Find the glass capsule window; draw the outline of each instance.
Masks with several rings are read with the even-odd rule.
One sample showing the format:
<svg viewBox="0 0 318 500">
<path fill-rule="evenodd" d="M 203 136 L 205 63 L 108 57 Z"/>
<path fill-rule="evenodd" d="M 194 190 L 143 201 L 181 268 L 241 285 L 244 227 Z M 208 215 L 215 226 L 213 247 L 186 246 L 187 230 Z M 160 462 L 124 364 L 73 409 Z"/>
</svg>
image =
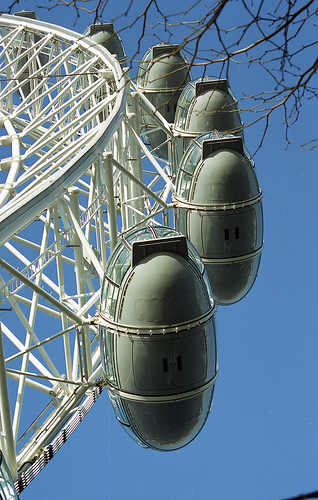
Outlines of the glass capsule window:
<svg viewBox="0 0 318 500">
<path fill-rule="evenodd" d="M 107 269 L 110 271 L 105 277 L 102 289 L 101 300 L 101 309 L 104 313 L 107 312 L 107 316 L 114 319 L 119 288 L 123 278 L 127 271 L 131 263 L 131 255 L 129 250 L 121 244 L 115 248 L 113 253 L 110 258 Z"/>
<path fill-rule="evenodd" d="M 118 385 L 115 371 L 114 358 L 114 346 L 115 332 L 112 331 L 103 327 L 101 329 L 100 343 L 101 347 L 101 356 L 103 367 L 103 369 L 108 381 L 113 385 L 117 387 Z"/>
<path fill-rule="evenodd" d="M 121 398 L 117 395 L 110 391 L 108 391 L 109 397 L 116 415 L 117 420 L 122 424 L 126 426 L 130 425 L 129 424 L 122 402 Z"/>
<path fill-rule="evenodd" d="M 145 228 L 136 230 L 131 233 L 126 237 L 126 241 L 128 242 L 131 247 L 133 243 L 137 241 L 142 241 L 151 239 L 155 238 L 149 227 Z"/>
<path fill-rule="evenodd" d="M 192 177 L 193 176 L 182 170 L 180 170 L 177 185 L 177 192 L 180 197 L 186 200 L 188 200 L 190 192 Z"/>
<path fill-rule="evenodd" d="M 148 49 L 143 56 L 140 62 L 138 67 L 136 81 L 137 85 L 143 85 L 144 76 L 151 61 L 152 57 L 152 48 L 148 48 Z"/>
<path fill-rule="evenodd" d="M 180 107 L 188 109 L 191 102 L 195 94 L 195 84 L 197 80 L 196 80 L 189 82 L 189 83 L 184 89 L 179 99 L 178 105 L 180 105 Z"/>
<path fill-rule="evenodd" d="M 2 452 L 0 450 L 0 499 L 7 500 L 17 500 L 18 498 L 9 469 L 4 459 Z"/>
<path fill-rule="evenodd" d="M 114 393 L 109 390 L 108 392 L 111 403 L 115 413 L 117 419 L 122 425 L 127 434 L 135 441 L 141 446 L 145 448 L 149 448 L 136 434 L 131 427 L 126 412 L 125 403 L 121 397 Z"/>
<path fill-rule="evenodd" d="M 173 229 L 168 227 L 160 226 L 147 226 L 146 228 L 140 229 L 134 231 L 126 237 L 126 241 L 131 247 L 133 243 L 137 241 L 143 241 L 151 239 L 160 238 L 166 238 L 176 236 L 178 233 Z"/>
<path fill-rule="evenodd" d="M 214 301 L 211 287 L 210 282 L 208 278 L 204 264 L 199 254 L 193 244 L 189 241 L 187 241 L 187 243 L 189 259 L 195 266 L 200 272 L 200 273 L 202 275 L 208 294 L 211 305 Z"/>
<path fill-rule="evenodd" d="M 209 131 L 211 132 L 207 132 L 198 136 L 195 140 L 201 147 L 203 143 L 205 141 L 213 140 L 230 137 L 234 137 L 233 134 L 227 132 L 223 132 Z"/>
<path fill-rule="evenodd" d="M 187 240 L 187 245 L 188 249 L 189 259 L 194 263 L 195 267 L 197 267 L 201 275 L 203 275 L 205 271 L 204 265 L 197 251 L 193 245 L 188 241 Z"/>
<path fill-rule="evenodd" d="M 131 262 L 130 255 L 131 255 L 129 249 L 124 246 L 121 246 L 117 254 L 108 268 L 110 271 L 109 276 L 111 280 L 119 285 L 121 284 L 123 278 L 127 271 L 129 267 Z"/>
<path fill-rule="evenodd" d="M 189 107 L 195 92 L 195 86 L 193 82 L 189 82 L 183 90 L 179 98 L 176 111 L 175 120 L 175 126 L 183 131 L 185 129 L 186 121 Z"/>
<path fill-rule="evenodd" d="M 188 226 L 187 222 L 188 216 L 188 209 L 180 208 L 176 208 L 174 211 L 174 227 L 176 228 L 183 234 L 188 238 Z"/>
<path fill-rule="evenodd" d="M 175 230 L 168 227 L 158 226 L 159 227 L 154 227 L 154 230 L 158 238 L 172 237 L 177 235 L 178 234 Z"/>
<path fill-rule="evenodd" d="M 202 155 L 202 149 L 198 143 L 194 139 L 190 144 L 182 160 L 180 168 L 177 179 L 177 192 L 179 196 L 186 200 L 190 199 L 189 198 L 191 185 L 193 174 L 199 162 Z"/>
<path fill-rule="evenodd" d="M 114 319 L 115 315 L 117 300 L 118 295 L 119 287 L 115 285 L 108 281 L 106 281 L 107 285 L 105 292 L 102 299 L 102 310 L 103 312 L 107 311 L 107 315 L 111 318 Z"/>
<path fill-rule="evenodd" d="M 198 143 L 195 141 L 193 141 L 185 155 L 184 159 L 182 163 L 182 169 L 187 172 L 193 175 L 193 174 L 200 159 L 202 155 L 202 151 L 200 147 L 198 147 Z"/>
<path fill-rule="evenodd" d="M 175 120 L 175 127 L 181 130 L 185 130 L 187 117 L 190 105 L 192 101 L 195 96 L 196 90 L 196 83 L 203 81 L 210 81 L 211 79 L 207 77 L 200 77 L 188 83 L 183 90 L 179 98 L 177 105 Z"/>
</svg>

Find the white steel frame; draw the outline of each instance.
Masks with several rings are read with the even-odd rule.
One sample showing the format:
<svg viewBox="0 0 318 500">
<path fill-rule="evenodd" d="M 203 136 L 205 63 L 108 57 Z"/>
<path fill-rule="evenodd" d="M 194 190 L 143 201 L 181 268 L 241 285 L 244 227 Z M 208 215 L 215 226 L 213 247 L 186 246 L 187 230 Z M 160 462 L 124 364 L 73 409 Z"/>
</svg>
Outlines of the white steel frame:
<svg viewBox="0 0 318 500">
<path fill-rule="evenodd" d="M 174 190 L 174 174 L 171 164 L 154 157 L 140 139 L 139 103 L 154 114 L 154 120 L 166 133 L 169 141 L 173 141 L 173 133 L 169 125 L 129 79 L 128 72 L 122 70 L 115 57 L 79 34 L 35 20 L 3 15 L 0 19 L 0 146 L 2 151 L 0 165 L 0 324 L 0 445 L 19 491 L 25 487 L 33 476 L 23 482 L 31 462 L 42 460 L 39 471 L 46 462 L 45 450 L 58 449 L 64 438 L 58 438 L 60 432 L 67 435 L 73 416 L 91 406 L 92 395 L 97 397 L 96 390 L 103 386 L 97 323 L 93 317 L 99 305 L 100 289 L 107 259 L 119 236 L 134 227 L 149 223 L 169 225 L 168 210 L 171 206 L 171 194 Z"/>
</svg>

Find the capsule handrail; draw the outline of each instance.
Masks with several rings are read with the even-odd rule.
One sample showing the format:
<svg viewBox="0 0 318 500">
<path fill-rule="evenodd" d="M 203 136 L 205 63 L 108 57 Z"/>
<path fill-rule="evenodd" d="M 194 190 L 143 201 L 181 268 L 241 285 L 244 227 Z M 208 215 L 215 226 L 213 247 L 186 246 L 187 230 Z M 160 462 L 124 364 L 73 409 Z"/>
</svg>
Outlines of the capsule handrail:
<svg viewBox="0 0 318 500">
<path fill-rule="evenodd" d="M 182 198 L 175 193 L 172 195 L 174 200 L 174 207 L 191 208 L 189 209 L 204 211 L 218 211 L 231 210 L 236 209 L 243 208 L 254 205 L 260 201 L 263 197 L 263 191 L 259 188 L 259 194 L 251 199 L 244 200 L 239 202 L 221 203 L 209 203 L 201 204 L 197 203 L 188 201 Z"/>
<path fill-rule="evenodd" d="M 130 400 L 138 402 L 147 403 L 168 403 L 180 401 L 191 398 L 204 392 L 212 386 L 214 385 L 218 377 L 218 366 L 216 363 L 216 371 L 214 376 L 207 382 L 201 386 L 187 391 L 175 394 L 163 395 L 139 395 L 130 393 L 117 388 L 108 383 L 105 384 L 106 388 L 110 391 L 121 397 L 126 400 Z"/>
<path fill-rule="evenodd" d="M 139 337 L 145 335 L 149 336 L 153 335 L 174 334 L 189 330 L 197 326 L 201 326 L 209 322 L 214 316 L 216 312 L 216 306 L 214 301 L 210 309 L 205 313 L 193 319 L 170 326 L 132 326 L 118 323 L 108 317 L 103 313 L 99 311 L 92 319 L 92 323 L 106 328 L 115 334 L 125 334 Z"/>
</svg>

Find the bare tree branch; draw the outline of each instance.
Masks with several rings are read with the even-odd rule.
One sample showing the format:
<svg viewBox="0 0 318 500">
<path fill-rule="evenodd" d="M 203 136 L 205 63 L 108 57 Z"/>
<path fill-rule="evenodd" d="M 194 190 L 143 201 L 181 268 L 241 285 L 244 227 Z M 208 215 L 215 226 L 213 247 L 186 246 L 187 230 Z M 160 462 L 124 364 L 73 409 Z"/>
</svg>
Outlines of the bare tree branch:
<svg viewBox="0 0 318 500">
<path fill-rule="evenodd" d="M 298 496 L 289 498 L 283 500 L 301 500 L 305 499 L 318 498 L 318 491 L 314 492 L 313 492 L 305 494 L 301 494 Z"/>
</svg>

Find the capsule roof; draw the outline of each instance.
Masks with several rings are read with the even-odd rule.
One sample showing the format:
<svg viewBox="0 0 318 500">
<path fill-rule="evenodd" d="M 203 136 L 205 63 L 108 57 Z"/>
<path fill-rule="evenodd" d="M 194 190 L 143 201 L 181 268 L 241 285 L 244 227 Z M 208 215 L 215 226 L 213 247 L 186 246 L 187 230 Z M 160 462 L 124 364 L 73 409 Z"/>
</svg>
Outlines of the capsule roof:
<svg viewBox="0 0 318 500">
<path fill-rule="evenodd" d="M 182 89 L 191 78 L 189 62 L 180 50 L 179 45 L 167 44 L 160 44 L 149 48 L 143 56 L 139 64 L 136 81 L 137 85 L 145 91 L 173 91 Z"/>
<path fill-rule="evenodd" d="M 112 23 L 97 23 L 88 26 L 85 30 L 83 34 L 88 37 L 93 41 L 104 46 L 110 53 L 116 55 L 119 63 L 123 66 L 127 65 L 127 60 L 122 40 L 118 33 L 115 29 Z"/>
<path fill-rule="evenodd" d="M 188 201 L 202 206 L 213 205 L 228 205 L 253 199 L 260 194 L 260 190 L 253 163 L 249 158 L 248 153 L 243 144 L 242 138 L 230 135 L 211 133 L 200 136 L 191 142 L 182 160 L 177 179 L 177 196 Z"/>
<path fill-rule="evenodd" d="M 212 294 L 204 266 L 196 250 L 185 237 L 173 229 L 164 227 L 149 227 L 133 231 L 120 242 L 113 252 L 106 270 L 101 300 L 101 311 L 117 322 L 129 324 L 130 326 L 157 325 L 177 324 L 184 321 L 189 317 L 196 317 L 207 311 L 213 304 Z M 124 281 L 130 281 L 123 294 L 118 289 L 124 287 Z M 200 277 L 199 281 L 193 279 L 193 269 Z M 189 290 L 190 283 L 195 288 Z M 198 285 L 200 281 L 204 286 Z M 137 295 L 139 300 L 134 300 Z"/>
<path fill-rule="evenodd" d="M 226 79 L 217 79 L 206 76 L 189 82 L 183 90 L 178 100 L 174 125 L 176 131 L 190 134 L 194 137 L 206 132 L 215 130 L 225 132 L 238 133 L 243 129 L 243 124 L 241 120 L 237 102 L 230 88 Z"/>
</svg>

